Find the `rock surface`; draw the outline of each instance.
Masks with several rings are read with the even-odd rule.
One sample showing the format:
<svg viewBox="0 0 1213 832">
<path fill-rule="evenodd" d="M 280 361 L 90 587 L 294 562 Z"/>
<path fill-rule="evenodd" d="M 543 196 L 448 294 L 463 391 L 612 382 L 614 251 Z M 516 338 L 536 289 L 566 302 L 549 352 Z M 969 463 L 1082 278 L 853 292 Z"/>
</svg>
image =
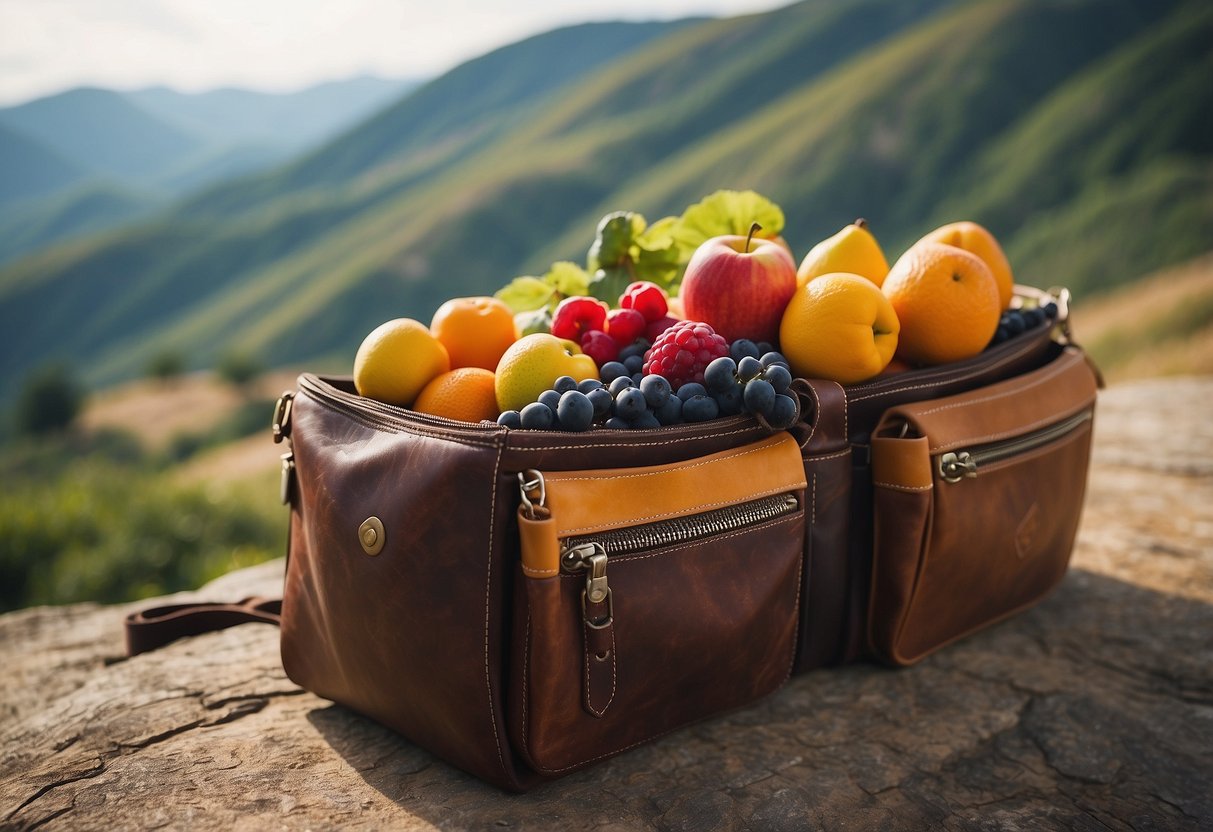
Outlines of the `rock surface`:
<svg viewBox="0 0 1213 832">
<path fill-rule="evenodd" d="M 0 619 L 0 829 L 592 829 L 596 830 L 969 829 L 1207 829 L 1213 827 L 1213 419 L 1213 378 L 1156 381 L 1117 387 L 1101 393 L 1090 491 L 1072 569 L 1060 588 L 1038 607 L 901 672 L 865 665 L 807 674 L 750 708 L 682 731 L 522 796 L 507 795 L 468 777 L 380 726 L 295 687 L 281 672 L 275 629 L 258 624 L 188 639 L 149 655 L 123 660 L 121 620 L 128 608 L 88 605 L 24 610 Z M 226 576 L 192 597 L 228 599 L 279 592 L 282 564 L 276 562 Z"/>
</svg>

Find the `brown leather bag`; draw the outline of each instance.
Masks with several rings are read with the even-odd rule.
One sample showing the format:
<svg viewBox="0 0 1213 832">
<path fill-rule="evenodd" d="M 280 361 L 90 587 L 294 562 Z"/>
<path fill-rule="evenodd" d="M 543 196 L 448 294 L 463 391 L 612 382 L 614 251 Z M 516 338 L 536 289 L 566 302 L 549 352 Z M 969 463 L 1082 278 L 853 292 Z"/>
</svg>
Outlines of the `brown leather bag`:
<svg viewBox="0 0 1213 832">
<path fill-rule="evenodd" d="M 791 430 L 774 435 L 753 418 L 741 416 L 639 432 L 596 430 L 581 434 L 506 429 L 427 416 L 357 396 L 349 379 L 301 375 L 297 391 L 283 395 L 274 418 L 274 437 L 291 448 L 283 457 L 283 498 L 290 506 L 289 552 L 280 621 L 283 667 L 300 686 L 370 716 L 459 767 L 502 788 L 521 791 L 704 717 L 746 704 L 778 687 L 789 675 L 865 656 L 873 526 L 869 436 L 887 408 L 984 387 L 1046 366 L 1062 352 L 1045 324 L 966 362 L 901 374 L 846 388 L 828 381 L 794 381 L 802 414 Z M 177 608 L 133 616 L 127 627 L 131 653 L 207 628 Z M 212 627 L 276 618 L 273 606 L 254 599 L 240 606 L 214 605 L 199 610 Z"/>
</svg>

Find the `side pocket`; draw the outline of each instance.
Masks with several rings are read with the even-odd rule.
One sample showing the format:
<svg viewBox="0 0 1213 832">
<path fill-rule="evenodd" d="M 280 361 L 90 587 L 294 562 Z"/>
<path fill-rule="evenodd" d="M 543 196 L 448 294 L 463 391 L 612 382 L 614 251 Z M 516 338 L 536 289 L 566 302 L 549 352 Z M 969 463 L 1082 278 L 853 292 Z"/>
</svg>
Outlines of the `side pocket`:
<svg viewBox="0 0 1213 832">
<path fill-rule="evenodd" d="M 925 437 L 912 438 L 877 438 L 873 440 L 874 552 L 869 609 L 869 640 L 871 649 L 898 664 L 906 663 L 898 651 L 900 630 L 906 619 L 914 589 L 929 546 L 933 489 L 928 442 Z"/>
<path fill-rule="evenodd" d="M 1088 472 L 1096 380 L 1081 351 L 1069 347 L 1050 364 L 1019 377 L 964 394 L 894 408 L 884 415 L 872 439 L 874 546 L 868 632 L 873 651 L 891 663 L 905 666 L 956 640 L 1034 605 L 1056 586 L 1065 575 L 1078 527 Z"/>
</svg>

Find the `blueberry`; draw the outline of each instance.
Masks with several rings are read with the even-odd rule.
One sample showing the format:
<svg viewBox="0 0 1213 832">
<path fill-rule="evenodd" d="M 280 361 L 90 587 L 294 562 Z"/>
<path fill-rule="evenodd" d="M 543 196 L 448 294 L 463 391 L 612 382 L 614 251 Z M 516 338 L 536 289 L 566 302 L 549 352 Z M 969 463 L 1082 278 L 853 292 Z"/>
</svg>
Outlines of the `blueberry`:
<svg viewBox="0 0 1213 832">
<path fill-rule="evenodd" d="M 611 361 L 602 365 L 599 372 L 602 382 L 608 385 L 617 378 L 629 375 L 630 374 L 626 367 L 619 361 Z"/>
<path fill-rule="evenodd" d="M 682 419 L 682 413 L 683 401 L 674 395 L 671 395 L 666 398 L 666 402 L 654 411 L 658 420 L 661 425 L 670 425 L 679 423 Z"/>
<path fill-rule="evenodd" d="M 609 392 L 616 396 L 624 390 L 634 387 L 631 377 L 625 374 L 611 381 L 609 387 Z"/>
<path fill-rule="evenodd" d="M 577 389 L 584 394 L 588 394 L 593 390 L 603 388 L 604 386 L 603 382 L 597 379 L 590 378 L 582 381 L 577 385 Z"/>
<path fill-rule="evenodd" d="M 735 385 L 736 362 L 731 357 L 723 356 L 712 361 L 704 371 L 704 387 L 711 392 L 723 392 Z"/>
<path fill-rule="evenodd" d="M 661 424 L 654 414 L 646 410 L 637 418 L 631 422 L 632 429 L 649 429 L 661 427 Z"/>
<path fill-rule="evenodd" d="M 507 410 L 499 415 L 497 419 L 497 424 L 512 429 L 518 429 L 522 427 L 520 415 L 518 411 L 514 410 Z"/>
<path fill-rule="evenodd" d="M 1033 308 L 1024 311 L 1022 314 L 1028 329 L 1035 328 L 1045 321 L 1045 314 L 1040 308 Z"/>
<path fill-rule="evenodd" d="M 1042 307 L 1043 311 L 1047 318 L 1051 320 L 1056 319 L 1059 313 L 1059 308 L 1056 302 L 1051 301 Z"/>
<path fill-rule="evenodd" d="M 682 418 L 688 422 L 702 422 L 717 418 L 719 414 L 719 408 L 717 402 L 709 396 L 701 394 L 696 394 L 687 399 L 684 403 L 682 409 Z"/>
<path fill-rule="evenodd" d="M 633 423 L 643 413 L 649 412 L 644 394 L 639 389 L 629 388 L 619 393 L 615 403 L 616 415 Z"/>
<path fill-rule="evenodd" d="M 1011 311 L 1004 314 L 1004 322 L 1011 336 L 1015 336 L 1024 332 L 1026 328 L 1026 324 L 1021 314 L 1017 311 Z"/>
<path fill-rule="evenodd" d="M 625 362 L 629 358 L 635 356 L 640 357 L 643 361 L 643 357 L 647 349 L 647 345 L 644 345 L 640 342 L 634 342 L 630 345 L 625 347 L 619 351 L 618 361 Z"/>
<path fill-rule="evenodd" d="M 736 373 L 738 378 L 743 381 L 748 381 L 758 376 L 763 371 L 763 366 L 756 357 L 746 357 L 737 362 L 737 369 Z"/>
<path fill-rule="evenodd" d="M 769 351 L 761 355 L 760 362 L 764 368 L 776 365 L 781 365 L 790 368 L 790 364 L 782 354 L 776 351 Z"/>
<path fill-rule="evenodd" d="M 760 413 L 765 416 L 769 414 L 773 406 L 776 394 L 773 387 L 769 382 L 762 379 L 754 379 L 746 383 L 743 394 L 743 399 L 746 409 L 752 413 Z"/>
<path fill-rule="evenodd" d="M 735 361 L 740 362 L 742 358 L 749 357 L 758 358 L 761 354 L 756 344 L 751 340 L 742 338 L 735 341 L 730 345 L 730 355 Z"/>
<path fill-rule="evenodd" d="M 557 378 L 553 384 L 552 389 L 561 394 L 573 390 L 577 389 L 577 381 L 570 376 L 565 375 Z"/>
<path fill-rule="evenodd" d="M 1004 324 L 1000 323 L 996 330 L 991 343 L 994 344 L 999 344 L 1008 340 L 1011 336 L 1009 328 Z"/>
<path fill-rule="evenodd" d="M 544 430 L 552 427 L 555 417 L 553 411 L 545 403 L 535 402 L 525 406 L 520 413 L 521 427 L 528 429 Z"/>
<path fill-rule="evenodd" d="M 625 420 L 618 416 L 612 416 L 605 422 L 604 427 L 614 430 L 629 430 L 632 426 Z"/>
<path fill-rule="evenodd" d="M 774 346 L 770 342 L 760 341 L 756 345 L 760 354 L 765 354 L 774 351 Z"/>
<path fill-rule="evenodd" d="M 559 392 L 550 389 L 545 391 L 539 395 L 537 401 L 544 404 L 555 413 L 559 403 L 561 395 Z"/>
<path fill-rule="evenodd" d="M 794 424 L 797 417 L 797 403 L 789 396 L 778 394 L 775 398 L 770 412 L 766 417 L 768 422 L 773 428 L 781 430 L 789 428 Z"/>
<path fill-rule="evenodd" d="M 595 419 L 600 420 L 604 419 L 612 415 L 614 403 L 614 399 L 609 390 L 601 387 L 591 391 L 587 394 L 587 398 L 593 407 Z"/>
<path fill-rule="evenodd" d="M 644 361 L 643 356 L 637 355 L 632 355 L 622 362 L 630 374 L 634 374 L 643 371 Z"/>
<path fill-rule="evenodd" d="M 577 432 L 588 430 L 593 420 L 594 414 L 594 407 L 586 395 L 577 390 L 569 390 L 562 395 L 558 406 L 557 415 L 562 429 Z"/>
<path fill-rule="evenodd" d="M 680 386 L 675 395 L 684 402 L 696 395 L 707 395 L 707 390 L 703 385 L 697 382 L 687 382 Z"/>
<path fill-rule="evenodd" d="M 792 376 L 790 370 L 781 364 L 773 364 L 766 367 L 761 377 L 771 384 L 776 394 L 784 393 L 788 388 L 792 381 Z"/>
<path fill-rule="evenodd" d="M 649 407 L 655 411 L 659 409 L 671 398 L 672 390 L 668 380 L 662 376 L 654 374 L 642 377 L 639 388 L 644 395 Z"/>
<path fill-rule="evenodd" d="M 641 382 L 644 376 L 643 372 L 637 371 L 630 376 L 632 382 L 634 387 L 639 388 Z"/>
<path fill-rule="evenodd" d="M 727 390 L 712 393 L 716 401 L 721 415 L 725 416 L 738 415 L 743 411 L 743 399 L 742 386 L 734 382 Z"/>
</svg>

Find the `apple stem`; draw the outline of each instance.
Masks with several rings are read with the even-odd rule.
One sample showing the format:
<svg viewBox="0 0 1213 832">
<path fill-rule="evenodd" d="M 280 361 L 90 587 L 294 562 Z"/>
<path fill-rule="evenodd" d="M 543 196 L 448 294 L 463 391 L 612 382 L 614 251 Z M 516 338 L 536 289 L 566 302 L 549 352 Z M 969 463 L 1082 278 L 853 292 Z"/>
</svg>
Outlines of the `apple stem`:
<svg viewBox="0 0 1213 832">
<path fill-rule="evenodd" d="M 863 229 L 867 227 L 868 224 L 866 219 L 861 217 L 862 218 L 857 218 L 853 224 L 859 228 Z"/>
<path fill-rule="evenodd" d="M 757 222 L 753 222 L 747 236 L 745 248 L 745 253 L 749 253 L 751 242 L 756 232 L 761 231 L 763 227 Z"/>
</svg>

